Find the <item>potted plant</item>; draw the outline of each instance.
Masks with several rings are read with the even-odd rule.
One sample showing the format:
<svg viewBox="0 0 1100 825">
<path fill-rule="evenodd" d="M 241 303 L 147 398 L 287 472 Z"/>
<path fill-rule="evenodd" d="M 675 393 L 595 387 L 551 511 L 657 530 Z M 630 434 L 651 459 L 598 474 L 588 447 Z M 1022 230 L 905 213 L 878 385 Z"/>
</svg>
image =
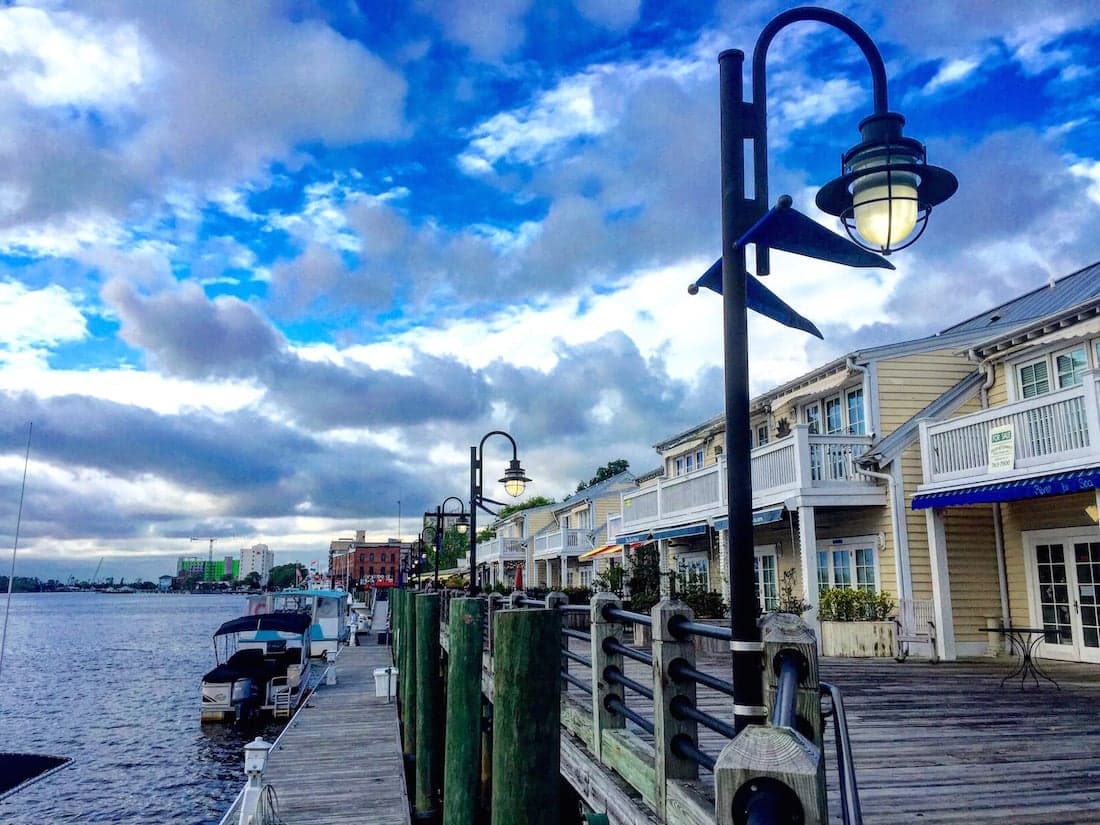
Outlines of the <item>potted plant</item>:
<svg viewBox="0 0 1100 825">
<path fill-rule="evenodd" d="M 896 605 L 888 593 L 849 588 L 826 588 L 821 591 L 818 617 L 821 627 L 821 651 L 823 656 L 882 657 L 892 656 L 894 651 L 894 622 L 887 619 Z"/>
</svg>

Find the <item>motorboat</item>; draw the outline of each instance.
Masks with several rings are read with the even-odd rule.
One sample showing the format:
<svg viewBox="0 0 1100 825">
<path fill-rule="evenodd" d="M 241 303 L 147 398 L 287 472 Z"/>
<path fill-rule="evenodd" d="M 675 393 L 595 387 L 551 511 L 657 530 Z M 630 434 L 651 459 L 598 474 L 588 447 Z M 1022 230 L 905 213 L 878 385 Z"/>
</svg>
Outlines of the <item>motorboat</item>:
<svg viewBox="0 0 1100 825">
<path fill-rule="evenodd" d="M 337 590 L 297 588 L 256 595 L 248 597 L 248 613 L 253 614 L 279 614 L 290 613 L 306 615 L 310 618 L 310 652 L 313 657 L 334 656 L 339 646 L 347 644 L 349 636 L 348 615 L 348 591 Z"/>
<path fill-rule="evenodd" d="M 310 670 L 311 634 L 312 618 L 304 613 L 253 613 L 225 622 L 214 633 L 216 666 L 203 676 L 201 694 L 201 722 L 238 721 L 265 714 L 275 717 L 289 717 L 305 695 Z"/>
</svg>

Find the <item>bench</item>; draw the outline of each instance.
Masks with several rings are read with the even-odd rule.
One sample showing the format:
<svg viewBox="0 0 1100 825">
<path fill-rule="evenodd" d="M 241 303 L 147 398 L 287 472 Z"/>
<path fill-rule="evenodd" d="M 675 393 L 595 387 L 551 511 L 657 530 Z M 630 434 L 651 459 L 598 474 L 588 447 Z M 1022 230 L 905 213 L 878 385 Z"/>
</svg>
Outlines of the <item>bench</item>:
<svg viewBox="0 0 1100 825">
<path fill-rule="evenodd" d="M 904 598 L 899 600 L 898 612 L 895 618 L 895 660 L 902 663 L 910 654 L 910 644 L 929 644 L 929 660 L 934 663 L 939 661 L 936 643 L 936 627 L 932 600 Z"/>
</svg>

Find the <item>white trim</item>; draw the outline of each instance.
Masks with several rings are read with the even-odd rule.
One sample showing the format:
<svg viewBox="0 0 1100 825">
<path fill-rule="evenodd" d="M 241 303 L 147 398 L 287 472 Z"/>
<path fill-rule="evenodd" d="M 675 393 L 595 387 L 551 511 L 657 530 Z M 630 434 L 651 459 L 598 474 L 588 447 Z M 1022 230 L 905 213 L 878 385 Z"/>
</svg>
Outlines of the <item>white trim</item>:
<svg viewBox="0 0 1100 825">
<path fill-rule="evenodd" d="M 1061 544 L 1066 555 L 1064 561 L 1067 571 L 1067 581 L 1068 597 L 1076 604 L 1080 594 L 1073 592 L 1073 585 L 1077 584 L 1075 559 L 1072 545 L 1074 541 L 1083 540 L 1092 543 L 1100 542 L 1100 529 L 1096 525 L 1088 526 L 1021 531 L 1024 552 L 1025 576 L 1027 592 L 1028 624 L 1033 627 L 1045 626 L 1041 611 L 1036 554 L 1036 545 L 1046 543 Z M 1100 648 L 1086 648 L 1083 642 L 1080 611 L 1079 607 L 1071 611 L 1070 625 L 1073 642 L 1071 646 L 1048 644 L 1044 641 L 1038 643 L 1036 653 L 1044 658 L 1095 663 L 1100 660 Z M 1083 654 L 1086 649 L 1092 652 L 1090 656 Z"/>
<path fill-rule="evenodd" d="M 929 546 L 929 557 L 933 598 L 933 606 L 937 631 L 937 651 L 942 661 L 954 661 L 957 657 L 949 572 L 947 558 L 947 547 L 942 508 L 929 508 L 925 511 Z"/>
</svg>

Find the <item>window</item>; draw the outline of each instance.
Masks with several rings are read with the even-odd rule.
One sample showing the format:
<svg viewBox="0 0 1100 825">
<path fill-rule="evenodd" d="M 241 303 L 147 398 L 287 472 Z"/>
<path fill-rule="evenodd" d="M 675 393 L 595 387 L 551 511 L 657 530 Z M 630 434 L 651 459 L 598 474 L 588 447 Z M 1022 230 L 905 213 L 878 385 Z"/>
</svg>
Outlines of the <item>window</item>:
<svg viewBox="0 0 1100 825">
<path fill-rule="evenodd" d="M 359 561 L 363 563 L 366 559 L 366 554 L 361 552 L 359 555 Z"/>
<path fill-rule="evenodd" d="M 769 429 L 767 423 L 756 426 L 756 446 L 763 446 L 769 444 Z"/>
<path fill-rule="evenodd" d="M 818 544 L 817 564 L 818 589 L 835 588 L 853 588 L 874 592 L 879 589 L 879 579 L 877 541 L 873 536 L 848 539 L 838 539 Z"/>
<path fill-rule="evenodd" d="M 866 431 L 863 397 L 863 389 L 859 388 L 846 392 L 848 419 L 848 433 L 856 435 L 863 435 Z"/>
<path fill-rule="evenodd" d="M 372 562 L 375 560 L 373 551 L 372 553 L 369 554 L 369 561 Z"/>
<path fill-rule="evenodd" d="M 684 457 L 680 456 L 675 459 L 675 470 L 674 475 L 677 476 L 683 475 L 685 471 L 684 468 Z"/>
<path fill-rule="evenodd" d="M 1022 398 L 1027 399 L 1050 392 L 1050 387 L 1046 359 L 1020 366 L 1018 370 L 1019 386 Z"/>
<path fill-rule="evenodd" d="M 1071 351 L 1055 355 L 1054 362 L 1058 388 L 1063 389 L 1080 385 L 1083 381 L 1083 373 L 1088 368 L 1086 351 L 1082 346 Z"/>
<path fill-rule="evenodd" d="M 820 433 L 821 426 L 821 410 L 819 404 L 816 403 L 805 406 L 804 410 L 804 415 L 805 423 L 809 425 L 809 430 L 810 434 L 816 434 Z"/>
<path fill-rule="evenodd" d="M 374 576 L 374 568 L 375 567 L 372 566 L 368 567 L 368 575 Z"/>
<path fill-rule="evenodd" d="M 765 612 L 775 610 L 778 605 L 778 593 L 777 558 L 774 545 L 755 548 L 754 561 L 754 577 L 757 589 L 758 604 Z"/>
<path fill-rule="evenodd" d="M 695 454 L 695 460 L 696 468 L 699 469 L 703 468 L 704 464 L 704 450 L 698 450 Z"/>
<path fill-rule="evenodd" d="M 826 432 L 830 434 L 842 433 L 844 429 L 841 399 L 837 396 L 826 400 L 825 405 L 825 410 Z"/>
</svg>

